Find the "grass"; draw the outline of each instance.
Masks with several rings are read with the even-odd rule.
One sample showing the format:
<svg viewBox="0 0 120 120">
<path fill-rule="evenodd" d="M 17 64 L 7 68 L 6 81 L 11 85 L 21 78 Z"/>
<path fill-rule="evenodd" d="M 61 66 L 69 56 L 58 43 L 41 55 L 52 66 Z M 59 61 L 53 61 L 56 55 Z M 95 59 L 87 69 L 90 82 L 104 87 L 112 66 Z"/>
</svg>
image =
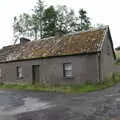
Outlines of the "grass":
<svg viewBox="0 0 120 120">
<path fill-rule="evenodd" d="M 117 51 L 116 53 L 116 57 L 119 58 L 120 58 L 120 52 Z"/>
<path fill-rule="evenodd" d="M 119 83 L 120 83 L 120 74 L 113 74 L 111 77 L 107 78 L 103 81 L 96 84 L 92 84 L 88 83 L 81 85 L 56 85 L 52 86 L 48 85 L 30 85 L 26 84 L 28 85 L 18 84 L 0 84 L 0 88 L 3 89 L 10 89 L 25 90 L 39 91 L 52 92 L 57 92 L 72 93 L 84 93 L 96 91 L 105 89 L 106 88 L 113 86 Z"/>
<path fill-rule="evenodd" d="M 120 51 L 115 51 L 116 57 L 117 58 L 116 63 L 118 65 L 120 65 Z"/>
</svg>

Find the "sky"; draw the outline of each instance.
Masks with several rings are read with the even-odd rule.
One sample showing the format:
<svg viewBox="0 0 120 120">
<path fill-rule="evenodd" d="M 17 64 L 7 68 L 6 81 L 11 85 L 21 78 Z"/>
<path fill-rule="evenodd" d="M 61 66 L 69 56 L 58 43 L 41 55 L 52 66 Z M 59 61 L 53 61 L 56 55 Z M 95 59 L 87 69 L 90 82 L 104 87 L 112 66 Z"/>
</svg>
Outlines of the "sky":
<svg viewBox="0 0 120 120">
<path fill-rule="evenodd" d="M 76 14 L 80 8 L 82 8 L 86 10 L 88 14 L 88 15 L 91 19 L 92 24 L 98 24 L 96 23 L 107 25 L 109 25 L 114 45 L 114 47 L 120 46 L 120 36 L 119 38 L 120 30 L 120 13 L 119 15 L 120 8 L 119 4 L 120 5 L 119 0 L 44 0 L 46 5 L 66 5 L 71 8 L 75 10 Z M 13 32 L 12 25 L 14 16 L 17 16 L 22 13 L 31 13 L 31 9 L 36 5 L 37 0 L 0 0 L 0 48 L 7 45 L 13 44 Z"/>
</svg>

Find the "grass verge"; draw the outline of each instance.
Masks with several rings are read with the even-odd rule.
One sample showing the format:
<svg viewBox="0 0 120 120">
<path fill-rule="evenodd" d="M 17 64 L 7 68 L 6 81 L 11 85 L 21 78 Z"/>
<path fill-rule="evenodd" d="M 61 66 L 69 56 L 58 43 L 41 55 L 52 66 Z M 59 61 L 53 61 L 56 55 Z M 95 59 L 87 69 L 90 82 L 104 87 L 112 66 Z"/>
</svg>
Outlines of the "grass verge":
<svg viewBox="0 0 120 120">
<path fill-rule="evenodd" d="M 96 84 L 92 84 L 88 83 L 81 85 L 56 85 L 52 86 L 48 85 L 29 85 L 13 84 L 0 84 L 0 89 L 10 89 L 25 90 L 39 91 L 52 92 L 57 92 L 72 93 L 83 93 L 96 91 L 105 89 L 106 88 L 113 86 L 119 83 L 120 83 L 120 74 L 113 74 L 111 77 L 107 78 L 103 81 Z"/>
</svg>

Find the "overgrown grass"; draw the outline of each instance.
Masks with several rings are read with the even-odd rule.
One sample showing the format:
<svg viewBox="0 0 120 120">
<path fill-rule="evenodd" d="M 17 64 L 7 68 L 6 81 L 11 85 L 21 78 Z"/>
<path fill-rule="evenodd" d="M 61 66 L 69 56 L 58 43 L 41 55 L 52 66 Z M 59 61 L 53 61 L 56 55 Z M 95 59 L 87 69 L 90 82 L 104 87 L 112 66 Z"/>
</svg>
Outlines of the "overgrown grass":
<svg viewBox="0 0 120 120">
<path fill-rule="evenodd" d="M 73 93 L 83 93 L 95 91 L 102 90 L 109 87 L 113 86 L 119 83 L 120 83 L 120 74 L 113 74 L 111 77 L 107 78 L 103 81 L 96 84 L 92 84 L 88 83 L 81 85 L 56 85 L 52 86 L 48 85 L 28 85 L 12 84 L 0 84 L 0 88 L 3 89 L 10 89 L 25 90 L 40 91 L 55 92 Z"/>
<path fill-rule="evenodd" d="M 120 58 L 117 58 L 116 63 L 116 65 L 120 65 Z"/>
<path fill-rule="evenodd" d="M 115 53 L 117 58 L 120 58 L 120 51 L 116 51 Z"/>
<path fill-rule="evenodd" d="M 119 65 L 120 65 L 120 51 L 115 51 L 116 57 L 116 64 Z"/>
</svg>

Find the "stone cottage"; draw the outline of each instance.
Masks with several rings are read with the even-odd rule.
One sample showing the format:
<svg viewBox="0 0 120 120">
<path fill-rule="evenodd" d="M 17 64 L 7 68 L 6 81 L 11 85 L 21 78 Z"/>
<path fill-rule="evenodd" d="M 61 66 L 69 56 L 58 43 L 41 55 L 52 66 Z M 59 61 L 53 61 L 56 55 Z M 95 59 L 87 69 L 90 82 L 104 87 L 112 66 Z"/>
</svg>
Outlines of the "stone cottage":
<svg viewBox="0 0 120 120">
<path fill-rule="evenodd" d="M 97 29 L 93 29 L 76 33 L 64 35 L 63 36 L 46 38 L 41 40 L 30 41 L 30 40 L 23 38 L 20 39 L 20 44 L 12 45 L 3 47 L 0 51 L 0 81 L 4 83 L 25 83 L 34 84 L 38 83 L 47 84 L 77 84 L 87 82 L 87 81 L 92 82 L 97 82 L 105 79 L 103 78 L 112 74 L 114 70 L 114 66 L 116 58 L 115 52 L 114 51 L 113 44 L 109 28 L 107 25 L 106 27 Z"/>
</svg>

